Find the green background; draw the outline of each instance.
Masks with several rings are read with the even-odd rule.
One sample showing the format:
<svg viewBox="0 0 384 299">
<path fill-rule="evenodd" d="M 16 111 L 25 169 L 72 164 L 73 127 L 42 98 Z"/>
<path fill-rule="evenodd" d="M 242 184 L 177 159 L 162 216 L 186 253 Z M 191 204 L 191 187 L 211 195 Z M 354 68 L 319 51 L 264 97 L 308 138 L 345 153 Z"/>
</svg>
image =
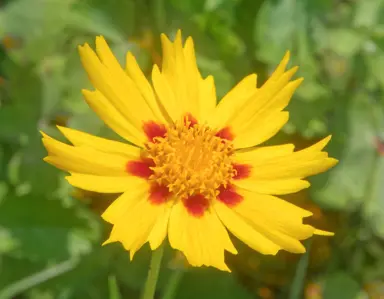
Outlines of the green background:
<svg viewBox="0 0 384 299">
<path fill-rule="evenodd" d="M 206 268 L 185 269 L 175 298 L 188 299 L 310 298 L 320 299 L 384 298 L 384 0 L 277 0 L 271 1 L 249 0 L 13 0 L 0 3 L 0 298 L 35 299 L 111 299 L 138 298 L 145 278 L 149 259 L 149 248 L 145 245 L 132 262 L 119 244 L 100 247 L 111 229 L 98 216 L 114 198 L 73 189 L 63 179 L 64 173 L 44 163 L 45 150 L 42 145 L 39 129 L 58 138 L 55 125 L 60 124 L 114 139 L 114 133 L 107 129 L 83 101 L 80 90 L 90 86 L 79 60 L 76 46 L 88 42 L 93 43 L 96 35 L 104 35 L 120 60 L 128 49 L 135 54 L 145 73 L 150 74 L 152 64 L 160 60 L 159 33 L 164 32 L 173 37 L 177 28 L 194 37 L 199 67 L 204 75 L 214 74 L 219 99 L 240 79 L 250 73 L 257 72 L 262 84 L 288 49 L 292 52 L 292 65 L 300 65 L 298 75 L 306 77 L 288 108 L 291 114 L 290 121 L 272 142 L 293 142 L 300 148 L 315 142 L 328 134 L 334 134 L 327 150 L 341 161 L 332 171 L 312 178 L 310 191 L 291 195 L 287 199 L 314 212 L 312 223 L 323 229 L 336 231 L 334 238 L 316 237 L 306 244 L 309 253 L 301 256 L 281 252 L 275 257 L 264 257 L 238 243 L 240 255 L 227 257 L 232 274 Z M 168 249 L 157 292 L 160 299 L 168 277 L 178 259 Z"/>
</svg>

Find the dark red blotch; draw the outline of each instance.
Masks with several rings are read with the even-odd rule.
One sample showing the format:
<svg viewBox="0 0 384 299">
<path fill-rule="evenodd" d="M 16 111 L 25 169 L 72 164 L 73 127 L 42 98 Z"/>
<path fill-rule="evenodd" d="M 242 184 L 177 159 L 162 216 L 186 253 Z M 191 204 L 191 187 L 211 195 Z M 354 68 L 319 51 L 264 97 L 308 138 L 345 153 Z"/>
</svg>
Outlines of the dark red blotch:
<svg viewBox="0 0 384 299">
<path fill-rule="evenodd" d="M 234 140 L 234 135 L 229 127 L 225 127 L 223 128 L 216 133 L 216 136 L 221 138 L 224 139 L 231 141 Z"/>
<path fill-rule="evenodd" d="M 192 127 L 197 124 L 198 124 L 198 122 L 196 118 L 195 117 L 194 118 L 192 114 L 188 113 L 184 116 L 183 121 L 184 119 L 184 125 L 188 127 L 188 128 Z M 189 125 L 188 123 L 189 121 Z"/>
<path fill-rule="evenodd" d="M 220 192 L 217 198 L 217 199 L 225 204 L 230 207 L 233 207 L 240 203 L 243 199 L 244 199 L 242 195 L 241 195 L 236 192 L 236 188 L 232 185 L 227 185 L 225 188 L 223 185 L 219 187 L 219 192 Z"/>
<path fill-rule="evenodd" d="M 251 165 L 245 164 L 232 164 L 233 167 L 236 171 L 236 175 L 232 178 L 236 180 L 248 178 L 250 176 L 251 172 Z"/>
<path fill-rule="evenodd" d="M 132 175 L 143 178 L 149 178 L 153 173 L 152 169 L 150 169 L 150 167 L 154 167 L 155 165 L 152 159 L 140 159 L 142 160 L 130 161 L 126 164 L 126 171 Z"/>
<path fill-rule="evenodd" d="M 159 137 L 165 137 L 167 131 L 165 125 L 154 121 L 148 121 L 150 122 L 145 122 L 143 125 L 143 129 L 149 141 L 154 142 L 155 142 L 154 138 Z"/>
<path fill-rule="evenodd" d="M 170 194 L 168 187 L 154 183 L 153 183 L 150 188 L 150 192 L 149 199 L 152 204 L 161 204 L 166 202 L 170 196 L 171 192 Z"/>
<path fill-rule="evenodd" d="M 196 217 L 202 217 L 209 206 L 209 201 L 203 195 L 199 194 L 195 195 L 193 195 L 183 200 L 184 205 L 190 214 Z"/>
</svg>

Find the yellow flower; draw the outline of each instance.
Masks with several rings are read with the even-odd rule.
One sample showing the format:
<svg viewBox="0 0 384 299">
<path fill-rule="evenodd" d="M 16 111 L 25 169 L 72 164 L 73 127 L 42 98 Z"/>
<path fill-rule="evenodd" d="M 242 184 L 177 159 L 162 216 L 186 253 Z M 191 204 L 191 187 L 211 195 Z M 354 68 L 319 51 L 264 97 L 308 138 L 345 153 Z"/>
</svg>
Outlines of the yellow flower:
<svg viewBox="0 0 384 299">
<path fill-rule="evenodd" d="M 249 75 L 239 83 L 217 104 L 213 77 L 202 78 L 196 64 L 193 41 L 190 36 L 183 45 L 180 30 L 172 44 L 165 35 L 161 35 L 163 57 L 161 70 L 155 65 L 152 72 L 152 85 L 148 82 L 131 53 L 127 53 L 125 69 L 121 67 L 103 37 L 96 37 L 96 54 L 87 43 L 79 48 L 82 62 L 95 90 L 83 90 L 85 100 L 107 125 L 131 144 L 108 140 L 68 128 L 58 128 L 73 145 L 64 144 L 43 133 L 43 141 L 49 155 L 44 160 L 72 174 L 66 179 L 75 187 L 101 193 L 122 193 L 101 216 L 114 226 L 106 243 L 121 242 L 132 257 L 148 241 L 152 250 L 159 247 L 167 236 L 172 247 L 183 252 L 191 266 L 212 266 L 222 270 L 230 271 L 224 261 L 224 252 L 238 253 L 228 236 L 228 231 L 258 252 L 274 255 L 282 249 L 295 253 L 304 253 L 306 248 L 299 242 L 316 234 L 333 235 L 302 223 L 303 218 L 313 214 L 275 196 L 296 192 L 310 186 L 304 177 L 325 171 L 337 163 L 322 150 L 330 140 L 330 136 L 304 150 L 295 151 L 292 144 L 276 146 L 259 146 L 276 134 L 288 120 L 288 112 L 283 111 L 302 78 L 290 81 L 298 67 L 285 71 L 289 58 L 288 53 L 266 83 L 258 88 L 255 74 Z"/>
</svg>

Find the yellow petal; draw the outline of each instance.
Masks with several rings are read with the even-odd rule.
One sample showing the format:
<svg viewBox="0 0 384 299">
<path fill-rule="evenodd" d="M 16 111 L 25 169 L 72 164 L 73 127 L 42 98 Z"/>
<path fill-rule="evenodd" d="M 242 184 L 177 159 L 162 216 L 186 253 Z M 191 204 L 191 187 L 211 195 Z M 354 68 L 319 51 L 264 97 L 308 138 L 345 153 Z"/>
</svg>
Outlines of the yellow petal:
<svg viewBox="0 0 384 299">
<path fill-rule="evenodd" d="M 165 212 L 158 217 L 155 224 L 154 225 L 151 232 L 148 237 L 148 241 L 152 250 L 156 250 L 162 243 L 166 237 L 167 236 L 168 226 L 171 211 L 171 207 L 167 208 Z"/>
<path fill-rule="evenodd" d="M 143 198 L 147 198 L 149 193 L 149 186 L 148 182 L 144 180 L 139 180 L 136 185 L 116 199 L 105 211 L 102 215 L 102 218 L 106 221 L 110 223 L 114 223 L 118 222 L 121 217 L 128 211 L 129 211 L 134 204 Z"/>
<path fill-rule="evenodd" d="M 236 158 L 240 161 L 245 163 L 250 162 L 258 163 L 268 161 L 266 160 L 274 159 L 281 156 L 285 156 L 292 153 L 294 149 L 294 144 L 286 144 L 282 145 L 266 146 L 249 149 L 236 150 Z"/>
<path fill-rule="evenodd" d="M 98 151 L 92 148 L 84 147 L 76 147 L 65 144 L 54 139 L 42 132 L 43 137 L 42 141 L 49 154 L 44 160 L 56 166 L 57 167 L 67 171 L 72 172 L 111 176 L 126 176 L 126 172 L 125 167 L 128 160 L 120 155 L 106 153 L 104 152 Z"/>
<path fill-rule="evenodd" d="M 72 144 L 76 146 L 80 146 L 91 147 L 100 151 L 111 153 L 117 153 L 128 157 L 134 159 L 140 157 L 140 151 L 141 151 L 138 147 L 132 146 L 128 144 L 99 137 L 86 133 L 80 131 L 65 127 L 58 126 L 58 128 L 62 133 Z"/>
<path fill-rule="evenodd" d="M 255 121 L 256 124 L 252 124 L 240 133 L 238 133 L 234 130 L 232 131 L 235 137 L 233 141 L 235 148 L 238 149 L 250 147 L 260 144 L 271 138 L 279 132 L 282 127 L 286 124 L 289 118 L 289 113 L 285 111 L 283 112 L 279 112 L 270 116 L 269 118 L 262 118 Z"/>
<path fill-rule="evenodd" d="M 250 97 L 256 93 L 257 89 L 256 85 L 257 83 L 257 77 L 255 74 L 251 74 L 238 83 L 234 88 L 227 93 L 219 103 L 214 111 L 212 116 L 208 120 L 209 125 L 213 128 L 220 129 L 227 126 L 228 122 L 235 112 L 240 112 L 239 110 Z"/>
<path fill-rule="evenodd" d="M 128 191 L 120 197 L 113 203 L 114 207 L 111 206 L 103 215 L 104 219 L 108 218 L 110 222 L 114 224 L 110 237 L 106 243 L 120 241 L 126 250 L 130 251 L 131 260 L 137 250 L 138 251 L 148 240 L 153 229 L 157 229 L 157 223 L 170 208 L 168 204 L 152 204 L 148 199 L 149 193 L 144 196 L 140 196 L 146 188 L 145 187 L 138 192 L 134 191 L 135 195 L 130 195 L 126 196 L 126 193 L 131 193 Z M 160 237 L 158 235 L 151 238 L 159 242 Z"/>
<path fill-rule="evenodd" d="M 92 92 L 87 90 L 82 90 L 83 95 L 86 101 L 91 108 L 104 122 L 108 126 L 115 132 L 125 139 L 137 145 L 142 146 L 147 139 L 143 131 L 136 128 L 128 121 L 124 118 L 121 114 L 106 98 L 102 93 L 96 90 Z"/>
<path fill-rule="evenodd" d="M 138 64 L 135 58 L 129 51 L 126 56 L 126 71 L 129 76 L 134 82 L 137 88 L 140 92 L 155 116 L 160 122 L 171 122 L 167 113 L 164 109 L 161 103 L 157 100 L 154 92 L 152 87 L 143 73 Z"/>
<path fill-rule="evenodd" d="M 160 101 L 171 118 L 173 120 L 178 120 L 182 113 L 180 106 L 180 102 L 178 102 L 176 98 L 173 90 L 171 86 L 166 77 L 162 75 L 157 65 L 154 65 L 152 72 L 152 80 L 155 91 Z"/>
<path fill-rule="evenodd" d="M 224 227 L 220 222 L 216 215 L 213 211 L 206 211 L 203 216 L 199 217 L 192 216 L 186 209 L 180 200 L 173 208 L 170 216 L 169 227 L 169 240 L 172 247 L 183 252 L 191 266 L 212 266 L 224 271 L 230 271 L 224 260 L 224 249 L 235 253 L 237 253 Z"/>
<path fill-rule="evenodd" d="M 232 210 L 242 217 L 255 229 L 267 238 L 285 250 L 295 253 L 301 253 L 305 252 L 305 247 L 298 241 L 308 238 L 314 234 L 315 230 L 312 226 L 303 224 L 301 219 L 313 214 L 290 203 L 275 197 L 267 195 L 263 195 L 239 189 L 237 191 L 245 198 Z"/>
<path fill-rule="evenodd" d="M 276 79 L 269 78 L 257 91 L 241 108 L 243 113 L 234 115 L 231 121 L 231 125 L 236 126 L 243 126 L 243 120 L 247 121 L 256 115 L 266 111 L 266 110 L 270 113 L 281 111 L 289 102 L 291 96 L 294 91 L 302 82 L 302 78 L 301 78 L 289 83 L 290 80 L 297 70 L 297 66 L 289 70 Z M 287 100 L 286 97 L 289 97 Z"/>
<path fill-rule="evenodd" d="M 67 176 L 66 178 L 70 184 L 76 187 L 86 190 L 101 193 L 122 193 L 130 190 L 134 188 L 138 185 L 142 183 L 142 179 L 137 177 L 131 176 L 102 176 L 86 174 L 72 173 L 71 176 Z"/>
<path fill-rule="evenodd" d="M 202 123 L 206 123 L 210 118 L 216 106 L 217 99 L 216 98 L 216 90 L 213 76 L 208 76 L 207 78 L 201 81 L 200 80 L 199 98 L 198 96 L 199 104 L 198 103 L 199 109 L 198 118 Z"/>
<path fill-rule="evenodd" d="M 80 57 L 84 67 L 87 72 L 90 79 L 95 88 L 101 92 L 105 97 L 122 115 L 125 119 L 137 129 L 142 130 L 143 122 L 152 121 L 163 121 L 164 118 L 157 119 L 158 115 L 153 114 L 153 110 L 159 111 L 154 102 L 148 103 L 142 95 L 134 82 L 121 67 L 105 41 L 101 36 L 96 39 L 96 48 L 98 56 L 87 44 L 79 48 Z"/>
<path fill-rule="evenodd" d="M 275 79 L 280 77 L 284 72 L 288 64 L 290 57 L 290 51 L 287 51 L 284 56 L 282 60 L 278 66 L 272 74 L 270 78 L 270 79 L 275 80 Z"/>
<path fill-rule="evenodd" d="M 90 80 L 95 88 L 100 91 L 111 104 L 119 111 L 120 111 L 124 118 L 138 129 L 141 128 L 141 118 L 134 114 L 131 103 L 138 99 L 136 98 L 132 98 L 123 85 L 123 82 L 117 79 L 114 75 L 100 60 L 94 51 L 90 47 L 88 44 L 79 47 L 80 58 Z M 131 101 L 127 101 L 127 99 L 131 99 Z"/>
<path fill-rule="evenodd" d="M 309 161 L 296 161 L 292 159 L 295 157 L 289 157 L 283 162 L 272 162 L 261 165 L 258 165 L 258 173 L 253 176 L 260 179 L 280 179 L 292 177 L 302 178 L 316 174 L 321 173 L 331 168 L 336 165 L 338 161 L 332 158 L 327 158 Z"/>
<path fill-rule="evenodd" d="M 324 236 L 334 236 L 334 233 L 332 232 L 325 231 L 323 230 L 315 229 L 314 234 Z"/>
<path fill-rule="evenodd" d="M 198 120 L 204 122 L 212 112 L 216 104 L 216 99 L 214 83 L 212 76 L 205 79 L 202 78 L 197 66 L 193 41 L 191 37 L 188 37 L 183 47 L 181 31 L 179 30 L 173 43 L 162 33 L 161 38 L 163 53 L 162 72 L 155 66 L 152 72 L 152 79 L 156 93 L 159 97 L 160 101 L 173 120 L 179 119 L 186 114 L 190 114 Z"/>
<path fill-rule="evenodd" d="M 214 204 L 214 208 L 218 216 L 222 222 L 232 234 L 242 241 L 250 247 L 255 250 L 263 254 L 270 255 L 275 255 L 282 248 L 261 234 L 251 226 L 243 219 L 237 214 L 223 203 L 216 201 Z"/>
<path fill-rule="evenodd" d="M 278 146 L 276 147 L 262 147 L 244 152 L 236 152 L 235 159 L 236 162 L 242 164 L 248 164 L 252 166 L 252 168 L 258 170 L 252 172 L 252 180 L 276 180 L 292 178 L 299 179 L 312 175 L 320 173 L 325 171 L 337 164 L 337 160 L 332 158 L 328 158 L 328 154 L 321 151 L 330 140 L 330 135 L 317 143 L 305 149 L 299 151 L 293 152 L 291 145 L 285 145 L 286 149 Z"/>
<path fill-rule="evenodd" d="M 96 38 L 96 50 L 99 57 L 104 66 L 109 70 L 111 78 L 114 80 L 114 88 L 117 88 L 121 93 L 125 95 L 125 102 L 127 102 L 127 109 L 134 110 L 139 118 L 144 121 L 153 121 L 164 122 L 165 120 L 159 109 L 157 103 L 153 97 L 144 97 L 137 85 L 122 68 L 110 49 L 104 38 L 100 36 Z M 136 68 L 136 75 L 138 70 Z"/>
<path fill-rule="evenodd" d="M 294 193 L 309 187 L 311 185 L 307 181 L 295 178 L 291 179 L 269 180 L 264 180 L 254 179 L 252 177 L 233 181 L 235 185 L 246 190 L 263 194 L 280 195 Z"/>
<path fill-rule="evenodd" d="M 295 159 L 298 160 L 310 160 L 322 158 L 327 157 L 326 153 L 321 151 L 328 144 L 331 139 L 331 135 L 329 135 L 313 145 L 301 150 L 296 152 L 295 155 Z"/>
<path fill-rule="evenodd" d="M 216 200 L 214 206 L 220 218 L 227 228 L 236 236 L 252 248 L 264 254 L 276 254 L 279 249 L 283 249 L 295 253 L 305 253 L 305 248 L 300 241 L 308 238 L 316 233 L 316 229 L 311 226 L 302 223 L 302 218 L 311 215 L 311 212 L 302 209 L 280 199 L 272 196 L 258 194 L 239 189 L 236 191 L 243 196 L 243 200 L 235 206 L 231 208 Z"/>
<path fill-rule="evenodd" d="M 238 84 L 219 104 L 216 110 L 213 114 L 210 124 L 215 128 L 221 129 L 227 127 L 229 128 L 234 137 L 235 149 L 251 147 L 264 142 L 276 134 L 288 120 L 288 112 L 281 112 L 288 104 L 294 92 L 302 81 L 302 78 L 289 82 L 297 70 L 297 66 L 285 72 L 289 57 L 289 52 L 287 54 L 270 78 L 259 88 L 255 87 L 256 80 L 255 76 L 247 78 Z"/>
</svg>

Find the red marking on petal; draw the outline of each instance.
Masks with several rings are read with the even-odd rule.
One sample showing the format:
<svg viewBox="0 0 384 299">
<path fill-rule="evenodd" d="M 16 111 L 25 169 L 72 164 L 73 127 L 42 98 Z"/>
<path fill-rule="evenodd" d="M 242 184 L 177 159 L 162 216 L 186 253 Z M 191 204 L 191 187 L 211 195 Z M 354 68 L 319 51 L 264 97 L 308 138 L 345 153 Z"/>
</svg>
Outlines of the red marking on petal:
<svg viewBox="0 0 384 299">
<path fill-rule="evenodd" d="M 126 165 L 126 171 L 132 175 L 143 178 L 149 178 L 153 173 L 153 171 L 149 168 L 154 166 L 154 163 L 152 159 L 141 159 L 143 160 L 133 161 L 129 161 Z"/>
<path fill-rule="evenodd" d="M 233 167 L 236 171 L 236 175 L 232 178 L 236 180 L 248 178 L 250 176 L 252 167 L 250 166 L 252 165 L 244 164 L 232 164 Z"/>
<path fill-rule="evenodd" d="M 234 139 L 234 134 L 232 133 L 230 128 L 228 127 L 226 127 L 222 129 L 216 133 L 216 136 L 221 138 L 224 139 L 231 141 Z"/>
<path fill-rule="evenodd" d="M 166 128 L 164 124 L 160 124 L 153 121 L 150 121 L 143 124 L 143 129 L 150 142 L 155 142 L 154 138 L 159 137 L 165 137 L 166 132 L 167 132 Z"/>
<path fill-rule="evenodd" d="M 168 199 L 171 193 L 169 191 L 168 187 L 154 183 L 154 184 L 151 185 L 149 199 L 150 202 L 155 205 L 165 203 Z"/>
<path fill-rule="evenodd" d="M 375 138 L 376 149 L 378 153 L 380 156 L 384 156 L 384 141 L 377 137 L 378 138 Z"/>
<path fill-rule="evenodd" d="M 217 198 L 219 200 L 225 204 L 230 207 L 233 207 L 240 203 L 244 198 L 239 194 L 237 193 L 235 188 L 233 185 L 229 185 L 226 187 L 225 188 L 222 184 L 219 188 L 219 192 L 220 192 Z"/>
<path fill-rule="evenodd" d="M 192 114 L 188 113 L 184 116 L 183 120 L 184 118 L 184 125 L 188 127 L 188 128 L 192 127 L 198 123 L 197 119 L 195 117 L 194 118 Z"/>
<path fill-rule="evenodd" d="M 189 197 L 183 200 L 184 205 L 190 214 L 196 217 L 200 217 L 204 215 L 204 213 L 209 206 L 209 201 L 202 195 L 198 194 Z"/>
</svg>

